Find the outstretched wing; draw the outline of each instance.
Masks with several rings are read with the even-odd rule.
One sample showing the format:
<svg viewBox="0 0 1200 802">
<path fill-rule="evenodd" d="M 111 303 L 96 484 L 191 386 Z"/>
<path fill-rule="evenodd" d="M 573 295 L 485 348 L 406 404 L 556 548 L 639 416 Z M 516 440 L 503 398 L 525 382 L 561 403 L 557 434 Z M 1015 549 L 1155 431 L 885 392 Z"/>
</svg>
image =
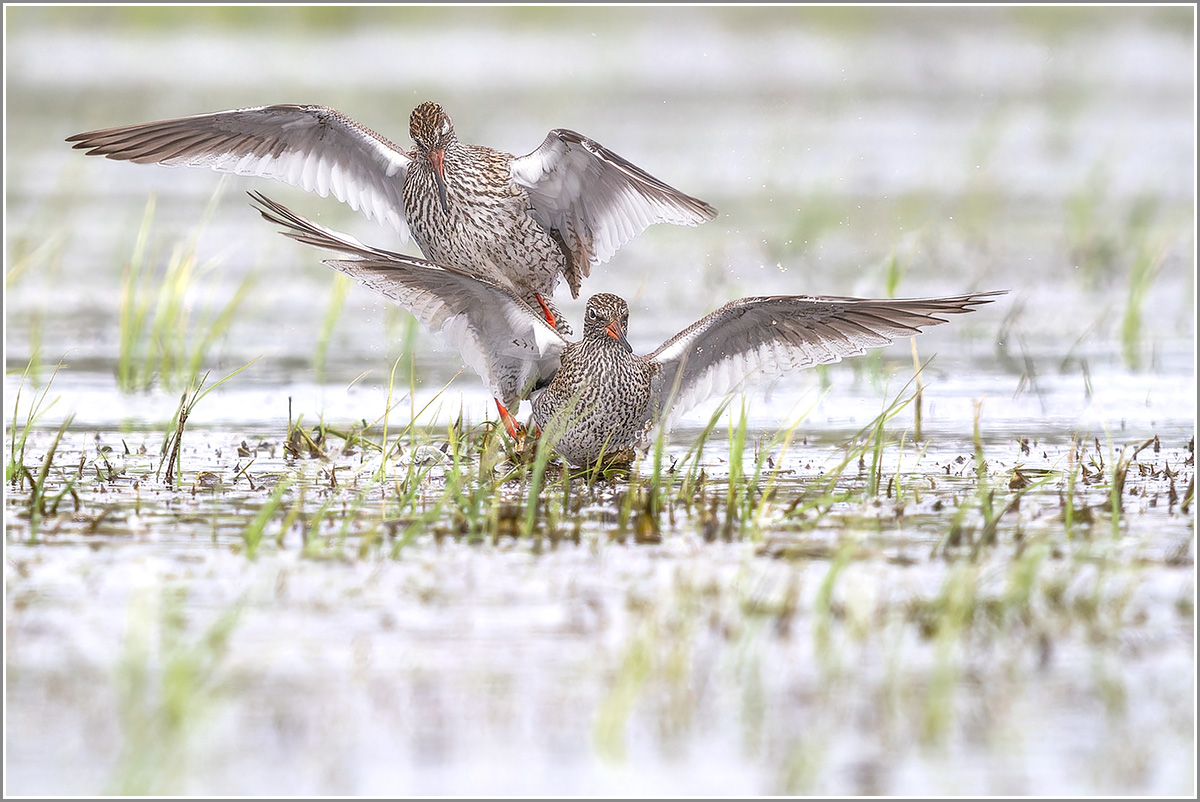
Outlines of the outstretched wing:
<svg viewBox="0 0 1200 802">
<path fill-rule="evenodd" d="M 660 365 L 646 414 L 647 419 L 669 423 L 700 402 L 794 371 L 859 355 L 869 348 L 886 346 L 898 338 L 914 336 L 927 328 L 947 321 L 939 316 L 972 312 L 974 306 L 989 303 L 1007 291 L 996 291 L 941 298 L 917 299 L 866 299 L 812 296 L 785 296 L 746 298 L 733 301 L 680 332 L 648 357 Z"/>
<path fill-rule="evenodd" d="M 512 159 L 511 169 L 514 180 L 528 189 L 538 222 L 549 231 L 557 231 L 571 255 L 572 264 L 567 277 L 573 296 L 577 297 L 582 278 L 589 275 L 592 265 L 606 262 L 621 246 L 653 224 L 662 222 L 680 225 L 697 225 L 715 218 L 716 210 L 707 203 L 669 186 L 595 141 L 567 129 L 557 129 L 550 132 L 540 147 L 528 155 Z"/>
<path fill-rule="evenodd" d="M 404 262 L 412 258 L 399 253 L 366 245 L 353 236 L 329 229 L 303 217 L 259 192 L 252 191 L 247 193 L 257 205 L 252 205 L 267 221 L 285 227 L 280 233 L 304 244 L 358 258 L 368 258 Z M 424 260 L 411 260 L 419 263 Z"/>
<path fill-rule="evenodd" d="M 254 195 L 266 220 L 285 227 L 282 233 L 303 243 L 359 257 L 345 260 L 329 260 L 324 263 L 402 306 L 432 332 L 441 333 L 483 380 L 493 395 L 512 410 L 535 389 L 545 385 L 557 371 L 566 341 L 536 313 L 510 291 L 458 269 L 440 266 L 428 261 L 365 246 L 352 237 L 325 229 L 261 195 Z"/>
<path fill-rule="evenodd" d="M 210 168 L 217 171 L 276 179 L 324 196 L 330 193 L 356 210 L 393 226 L 405 242 L 410 236 L 402 199 L 402 188 L 412 158 L 387 139 L 333 109 L 314 105 L 274 105 L 220 112 L 87 132 L 66 138 L 77 149 L 87 150 L 87 154 L 138 163 Z"/>
</svg>

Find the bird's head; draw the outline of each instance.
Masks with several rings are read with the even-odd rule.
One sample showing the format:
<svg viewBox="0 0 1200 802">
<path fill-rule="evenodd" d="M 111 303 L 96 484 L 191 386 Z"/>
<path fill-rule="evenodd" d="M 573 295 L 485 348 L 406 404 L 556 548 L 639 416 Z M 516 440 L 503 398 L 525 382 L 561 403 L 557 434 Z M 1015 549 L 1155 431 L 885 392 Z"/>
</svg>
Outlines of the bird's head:
<svg viewBox="0 0 1200 802">
<path fill-rule="evenodd" d="M 439 197 L 443 210 L 449 211 L 444 171 L 444 156 L 446 148 L 452 145 L 456 140 L 452 121 L 439 104 L 431 101 L 425 101 L 415 108 L 410 117 L 410 135 L 420 152 L 431 163 L 438 185 Z"/>
<path fill-rule="evenodd" d="M 633 350 L 626 338 L 626 334 L 629 314 L 627 303 L 621 298 L 613 294 L 601 293 L 593 296 L 587 301 L 584 324 L 584 338 L 600 338 L 614 340 L 632 354 Z"/>
<path fill-rule="evenodd" d="M 410 117 L 410 136 L 422 152 L 442 150 L 455 139 L 455 135 L 452 120 L 438 102 L 426 101 L 416 107 Z"/>
</svg>

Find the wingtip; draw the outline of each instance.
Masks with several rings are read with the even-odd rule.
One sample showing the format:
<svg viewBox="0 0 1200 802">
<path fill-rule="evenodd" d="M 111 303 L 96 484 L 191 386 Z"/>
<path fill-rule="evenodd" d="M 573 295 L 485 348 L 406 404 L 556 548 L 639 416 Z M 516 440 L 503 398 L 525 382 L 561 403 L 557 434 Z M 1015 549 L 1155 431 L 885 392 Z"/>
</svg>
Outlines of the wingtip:
<svg viewBox="0 0 1200 802">
<path fill-rule="evenodd" d="M 698 198 L 691 198 L 692 204 L 692 210 L 696 217 L 694 224 L 698 225 L 709 222 L 717 218 L 719 214 L 718 210 L 709 203 Z"/>
<path fill-rule="evenodd" d="M 980 304 L 991 303 L 1003 296 L 1009 294 L 1010 290 L 1005 289 L 993 290 L 976 293 L 971 296 L 973 300 L 970 302 Z"/>
<path fill-rule="evenodd" d="M 272 212 L 278 213 L 281 207 L 269 198 L 256 190 L 249 190 L 246 194 L 251 198 L 251 208 L 258 212 L 268 221 L 282 225 L 283 223 L 272 216 Z"/>
</svg>

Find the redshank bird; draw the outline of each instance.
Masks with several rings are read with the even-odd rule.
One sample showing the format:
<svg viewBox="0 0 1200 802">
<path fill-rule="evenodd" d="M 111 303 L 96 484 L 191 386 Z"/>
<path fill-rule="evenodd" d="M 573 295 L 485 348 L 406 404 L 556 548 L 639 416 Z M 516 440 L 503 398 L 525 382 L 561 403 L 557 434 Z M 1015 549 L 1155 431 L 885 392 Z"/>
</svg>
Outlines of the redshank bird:
<svg viewBox="0 0 1200 802">
<path fill-rule="evenodd" d="M 646 447 L 654 429 L 668 430 L 673 420 L 698 404 L 782 374 L 855 356 L 947 321 L 940 316 L 967 313 L 1007 292 L 995 291 L 936 298 L 882 300 L 821 296 L 750 297 L 732 301 L 681 331 L 649 355 L 635 355 L 626 338 L 629 311 L 626 302 L 614 294 L 594 294 L 586 304 L 582 339 L 571 344 L 546 323 L 544 316 L 508 289 L 465 271 L 366 246 L 352 238 L 318 226 L 262 196 L 254 195 L 266 220 L 284 226 L 282 233 L 304 243 L 355 257 L 324 262 L 403 306 L 434 332 L 441 331 L 490 387 L 506 425 L 515 434 L 513 416 L 522 400 L 532 398 L 533 420 L 540 431 L 551 432 L 556 452 L 575 466 L 589 466 L 626 449 Z"/>
<path fill-rule="evenodd" d="M 542 311 L 550 325 L 570 334 L 551 298 L 563 276 L 574 298 L 594 265 L 607 261 L 621 246 L 656 222 L 693 226 L 715 218 L 716 212 L 708 203 L 680 192 L 598 143 L 569 129 L 553 129 L 537 149 L 520 157 L 494 149 L 459 142 L 450 117 L 437 102 L 423 102 L 410 115 L 410 135 L 416 147 L 407 151 L 334 109 L 312 105 L 276 105 L 226 111 L 80 133 L 66 139 L 89 154 L 138 163 L 211 168 L 217 171 L 277 179 L 342 201 L 398 230 L 402 244 L 411 236 L 427 259 L 445 267 L 458 268 L 508 288 Z"/>
</svg>

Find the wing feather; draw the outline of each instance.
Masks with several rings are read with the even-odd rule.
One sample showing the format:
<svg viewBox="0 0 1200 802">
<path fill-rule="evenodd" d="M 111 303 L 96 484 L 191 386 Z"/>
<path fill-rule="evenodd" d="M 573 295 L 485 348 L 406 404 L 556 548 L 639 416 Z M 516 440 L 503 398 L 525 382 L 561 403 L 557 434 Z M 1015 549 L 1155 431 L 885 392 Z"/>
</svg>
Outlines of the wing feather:
<svg viewBox="0 0 1200 802">
<path fill-rule="evenodd" d="M 404 242 L 410 237 L 401 191 L 412 157 L 385 138 L 332 108 L 312 105 L 274 105 L 226 111 L 80 133 L 66 139 L 89 154 L 138 163 L 209 168 L 218 171 L 279 180 L 323 196 L 332 195 L 349 206 L 394 227 Z"/>
<path fill-rule="evenodd" d="M 314 223 L 258 193 L 251 193 L 264 219 L 284 227 L 283 234 L 302 243 L 354 257 L 323 262 L 371 290 L 390 299 L 415 316 L 429 331 L 443 335 L 460 353 L 465 363 L 478 373 L 495 397 L 515 413 L 521 399 L 528 398 L 532 391 L 547 384 L 557 370 L 567 342 L 521 299 L 508 290 L 465 271 L 365 245 L 349 235 L 338 233 Z"/>
<path fill-rule="evenodd" d="M 557 129 L 550 132 L 540 147 L 526 156 L 513 158 L 511 170 L 514 180 L 529 190 L 538 222 L 548 230 L 557 230 L 574 256 L 583 276 L 588 276 L 592 265 L 606 262 L 620 247 L 654 223 L 696 225 L 715 218 L 717 211 L 707 203 L 671 187 L 595 141 L 567 129 Z"/>
<path fill-rule="evenodd" d="M 1007 291 L 995 291 L 940 298 L 875 300 L 827 296 L 786 296 L 743 298 L 725 305 L 668 340 L 648 357 L 661 365 L 644 417 L 669 427 L 676 418 L 710 397 L 723 395 L 793 371 L 862 354 L 866 349 L 885 346 L 900 338 L 914 336 L 927 328 L 947 321 L 941 315 L 968 313 L 976 306 L 992 302 Z"/>
<path fill-rule="evenodd" d="M 501 288 L 476 278 L 415 260 L 366 259 L 328 260 L 323 263 L 349 276 L 364 286 L 392 300 L 412 314 L 431 332 L 441 334 L 460 354 L 464 362 L 476 372 L 496 398 L 512 411 L 536 389 L 548 383 L 558 369 L 566 341 L 520 300 Z"/>
</svg>

